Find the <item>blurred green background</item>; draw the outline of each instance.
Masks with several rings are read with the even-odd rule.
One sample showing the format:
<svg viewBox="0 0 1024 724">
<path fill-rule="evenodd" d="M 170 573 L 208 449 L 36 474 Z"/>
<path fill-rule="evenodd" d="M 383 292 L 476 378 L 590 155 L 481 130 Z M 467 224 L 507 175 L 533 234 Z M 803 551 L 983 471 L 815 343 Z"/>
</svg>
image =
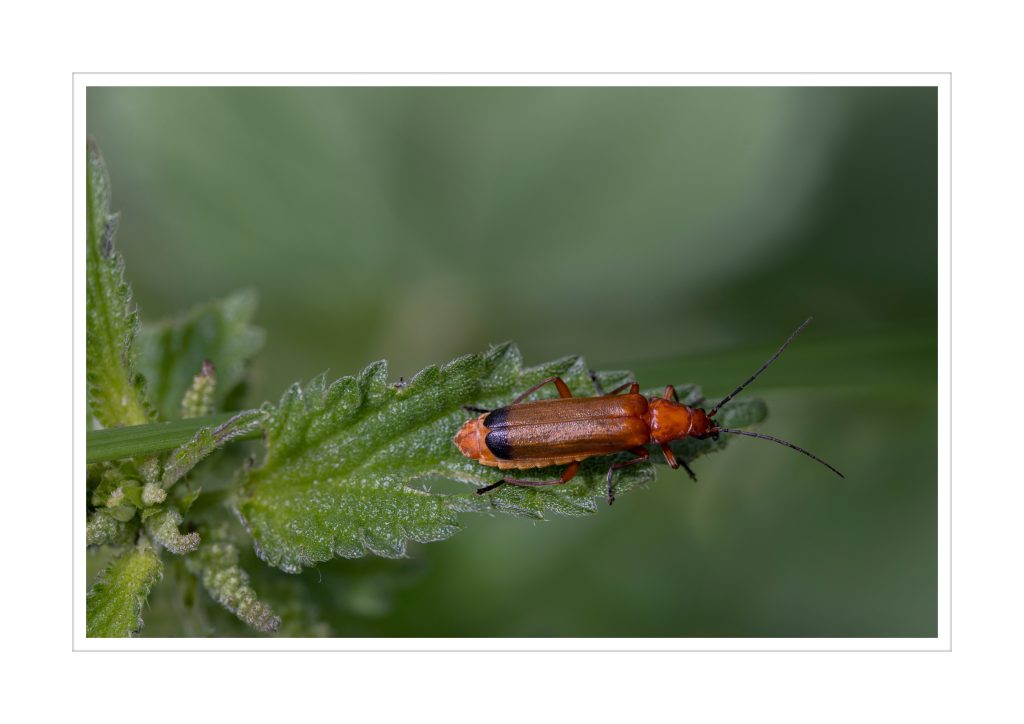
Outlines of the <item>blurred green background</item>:
<svg viewBox="0 0 1024 724">
<path fill-rule="evenodd" d="M 408 561 L 337 560 L 300 575 L 334 634 L 342 636 L 935 636 L 937 632 L 937 98 L 934 88 L 90 88 L 87 129 L 103 149 L 122 219 L 118 239 L 144 320 L 154 321 L 243 286 L 258 290 L 267 343 L 254 368 L 251 402 L 276 399 L 288 384 L 329 369 L 336 377 L 386 357 L 394 378 L 507 339 L 518 341 L 529 364 L 579 352 L 597 369 L 631 368 L 644 386 L 696 382 L 710 395 L 723 394 L 746 378 L 807 315 L 816 320 L 751 391 L 769 403 L 770 418 L 759 428 L 805 446 L 845 471 L 845 481 L 803 457 L 769 442 L 736 438 L 726 452 L 697 461 L 698 484 L 660 466 L 656 483 L 590 518 L 545 521 L 463 516 L 465 530 L 449 541 L 411 548 Z M 173 616 L 155 600 L 145 634 L 174 634 Z M 255 578 L 266 587 L 289 575 L 263 570 Z"/>
</svg>

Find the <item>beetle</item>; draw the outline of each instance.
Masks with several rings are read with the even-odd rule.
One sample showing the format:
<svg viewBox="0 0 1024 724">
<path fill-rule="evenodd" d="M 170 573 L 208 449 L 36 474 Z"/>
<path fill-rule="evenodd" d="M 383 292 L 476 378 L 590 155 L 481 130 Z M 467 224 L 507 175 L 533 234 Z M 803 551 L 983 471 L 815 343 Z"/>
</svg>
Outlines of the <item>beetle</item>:
<svg viewBox="0 0 1024 724">
<path fill-rule="evenodd" d="M 615 501 L 613 479 L 615 471 L 650 459 L 647 445 L 658 444 L 670 468 L 683 467 L 695 481 L 695 475 L 686 463 L 677 458 L 669 446 L 670 442 L 691 437 L 698 439 L 717 438 L 721 432 L 769 440 L 791 448 L 822 464 L 838 475 L 844 477 L 835 467 L 793 443 L 765 434 L 719 426 L 714 417 L 723 407 L 771 365 L 812 319 L 808 317 L 753 375 L 708 411 L 682 404 L 673 385 L 667 385 L 662 396 L 649 399 L 639 393 L 639 383 L 629 381 L 605 395 L 595 374 L 591 374 L 598 397 L 575 397 L 560 376 L 547 378 L 519 395 L 510 405 L 492 410 L 473 407 L 464 408 L 481 415 L 465 422 L 454 437 L 454 443 L 466 457 L 501 470 L 522 470 L 558 465 L 567 465 L 560 477 L 552 480 L 533 480 L 507 477 L 497 482 L 477 489 L 476 494 L 482 495 L 506 484 L 532 487 L 566 484 L 575 476 L 582 460 L 627 451 L 637 457 L 612 464 L 607 471 L 607 499 L 610 506 Z M 547 384 L 554 384 L 560 398 L 523 402 L 527 397 Z"/>
</svg>

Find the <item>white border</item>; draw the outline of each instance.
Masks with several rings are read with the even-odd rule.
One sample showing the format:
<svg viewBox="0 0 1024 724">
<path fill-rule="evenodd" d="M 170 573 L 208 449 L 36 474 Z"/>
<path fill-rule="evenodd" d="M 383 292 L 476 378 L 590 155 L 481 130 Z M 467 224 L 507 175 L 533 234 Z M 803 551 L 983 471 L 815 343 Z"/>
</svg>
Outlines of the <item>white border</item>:
<svg viewBox="0 0 1024 724">
<path fill-rule="evenodd" d="M 828 73 L 773 74 L 578 73 L 402 73 L 196 74 L 76 73 L 73 77 L 73 176 L 74 364 L 72 545 L 73 651 L 179 651 L 183 650 L 276 651 L 829 651 L 951 651 L 951 399 L 951 265 L 951 76 L 947 73 L 832 74 Z M 86 639 L 85 634 L 85 529 L 79 512 L 85 508 L 85 427 L 85 350 L 85 242 L 85 206 L 86 88 L 92 86 L 914 86 L 938 88 L 938 311 L 939 317 L 938 340 L 938 636 L 934 638 L 772 638 L 743 639 L 671 638 L 569 638 L 565 639 L 511 638 L 445 639 L 431 638 L 270 639 L 156 639 Z"/>
</svg>

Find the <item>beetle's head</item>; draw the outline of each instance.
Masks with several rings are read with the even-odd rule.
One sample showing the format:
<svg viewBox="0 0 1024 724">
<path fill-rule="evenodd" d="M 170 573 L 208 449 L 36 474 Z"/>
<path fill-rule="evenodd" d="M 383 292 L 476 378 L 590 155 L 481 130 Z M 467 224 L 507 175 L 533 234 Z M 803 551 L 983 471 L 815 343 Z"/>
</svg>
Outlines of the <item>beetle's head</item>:
<svg viewBox="0 0 1024 724">
<path fill-rule="evenodd" d="M 689 433 L 692 436 L 700 438 L 709 435 L 714 435 L 717 439 L 717 435 L 714 431 L 717 427 L 715 421 L 709 417 L 705 410 L 698 408 L 691 411 L 691 427 Z"/>
</svg>

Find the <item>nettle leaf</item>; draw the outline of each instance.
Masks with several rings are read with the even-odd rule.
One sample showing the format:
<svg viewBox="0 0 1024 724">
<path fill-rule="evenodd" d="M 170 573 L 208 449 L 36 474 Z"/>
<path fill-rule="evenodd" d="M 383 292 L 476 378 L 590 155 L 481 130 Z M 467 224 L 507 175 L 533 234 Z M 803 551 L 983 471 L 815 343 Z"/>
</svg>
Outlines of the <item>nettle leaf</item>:
<svg viewBox="0 0 1024 724">
<path fill-rule="evenodd" d="M 144 539 L 138 545 L 123 553 L 106 568 L 87 596 L 86 633 L 88 637 L 125 637 L 137 635 L 143 626 L 142 608 L 154 583 L 160 579 L 162 572 L 162 564 L 157 554 Z"/>
<path fill-rule="evenodd" d="M 212 396 L 213 409 L 225 409 L 225 401 L 235 395 L 244 381 L 249 361 L 264 343 L 264 330 L 250 324 L 258 301 L 255 292 L 246 290 L 196 308 L 179 318 L 154 325 L 144 325 L 139 335 L 139 365 L 148 380 L 149 398 L 162 419 L 175 419 L 179 417 L 183 400 L 193 384 L 194 377 L 202 372 L 205 362 L 211 363 L 216 372 L 216 387 Z"/>
<path fill-rule="evenodd" d="M 143 376 L 136 373 L 133 343 L 138 326 L 138 316 L 131 299 L 131 290 L 124 277 L 124 262 L 113 246 L 119 216 L 110 212 L 110 185 L 104 161 L 96 144 L 90 140 L 88 147 L 87 179 L 86 282 L 87 303 L 86 324 L 86 365 L 89 409 L 93 418 L 106 427 L 145 424 L 150 417 L 145 401 Z"/>
<path fill-rule="evenodd" d="M 505 343 L 482 355 L 467 355 L 440 368 L 428 367 L 407 384 L 389 385 L 385 362 L 371 364 L 357 377 L 344 377 L 329 385 L 321 375 L 305 386 L 293 385 L 269 412 L 266 455 L 261 465 L 245 473 L 237 510 L 253 537 L 258 555 L 271 564 L 292 573 L 335 556 L 356 557 L 371 553 L 387 557 L 403 556 L 408 541 L 427 542 L 445 539 L 458 531 L 457 511 L 499 511 L 538 518 L 547 513 L 583 515 L 597 511 L 596 497 L 605 495 L 605 474 L 614 457 L 593 458 L 584 462 L 571 484 L 544 488 L 505 486 L 485 496 L 434 494 L 409 485 L 430 478 L 449 478 L 479 487 L 499 480 L 504 473 L 461 456 L 451 438 L 470 415 L 461 408 L 466 405 L 491 408 L 510 403 L 519 393 L 546 378 L 561 375 L 575 395 L 596 394 L 582 357 L 568 357 L 524 370 L 517 347 Z M 616 472 L 616 492 L 620 495 L 653 478 L 653 465 L 644 462 Z M 632 378 L 629 372 L 606 372 L 599 377 L 607 390 Z M 559 467 L 529 471 L 531 476 L 557 478 Z M 705 449 L 700 447 L 685 450 L 684 459 L 690 460 Z M 555 395 L 554 388 L 537 391 L 537 398 Z"/>
</svg>

